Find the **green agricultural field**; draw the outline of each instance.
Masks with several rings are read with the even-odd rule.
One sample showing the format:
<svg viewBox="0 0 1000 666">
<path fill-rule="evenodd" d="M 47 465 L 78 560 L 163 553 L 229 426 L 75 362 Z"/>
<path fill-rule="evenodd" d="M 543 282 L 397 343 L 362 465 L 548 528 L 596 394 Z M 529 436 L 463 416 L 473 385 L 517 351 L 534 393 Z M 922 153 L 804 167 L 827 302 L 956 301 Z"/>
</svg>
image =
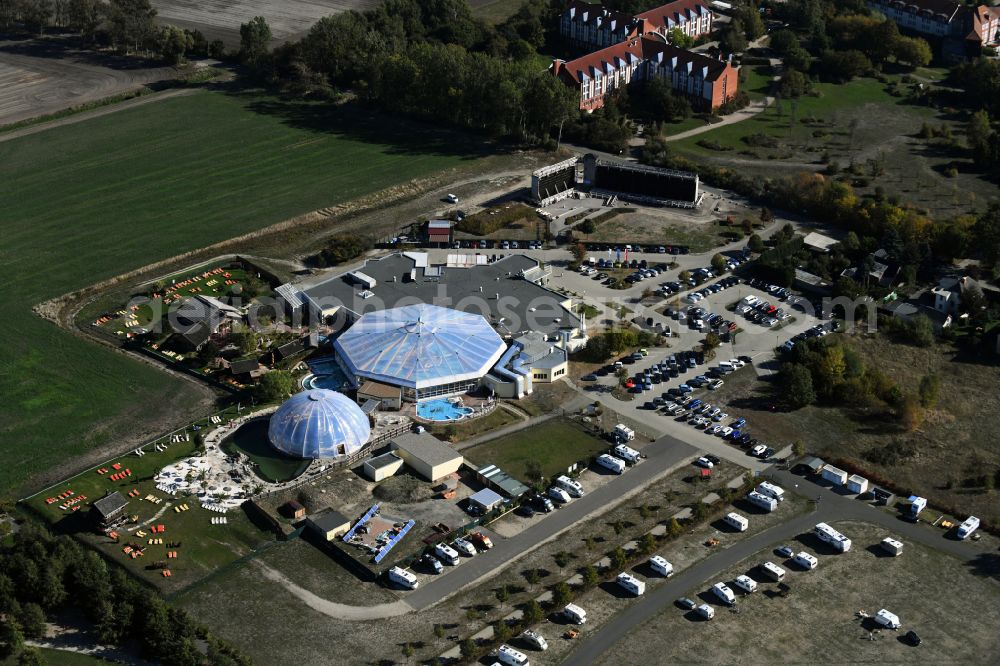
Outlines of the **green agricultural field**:
<svg viewBox="0 0 1000 666">
<path fill-rule="evenodd" d="M 0 333 L 0 426 L 4 445 L 0 451 L 0 494 L 12 493 L 35 478 L 53 477 L 76 457 L 122 435 L 154 435 L 166 413 L 176 423 L 197 403 L 198 391 L 162 371 L 72 335 L 31 314 L 34 304 L 137 267 L 458 164 L 476 155 L 453 135 L 395 121 L 390 125 L 318 104 L 201 91 L 0 143 L 0 197 L 5 205 L 0 220 L 0 302 L 5 318 Z"/>
<path fill-rule="evenodd" d="M 536 426 L 465 449 L 462 453 L 469 460 L 479 465 L 494 464 L 518 479 L 526 480 L 528 464 L 533 462 L 538 464 L 543 475 L 549 477 L 564 473 L 569 466 L 575 462 L 586 459 L 607 449 L 607 443 L 591 434 L 573 422 L 563 419 L 553 419 Z"/>
</svg>

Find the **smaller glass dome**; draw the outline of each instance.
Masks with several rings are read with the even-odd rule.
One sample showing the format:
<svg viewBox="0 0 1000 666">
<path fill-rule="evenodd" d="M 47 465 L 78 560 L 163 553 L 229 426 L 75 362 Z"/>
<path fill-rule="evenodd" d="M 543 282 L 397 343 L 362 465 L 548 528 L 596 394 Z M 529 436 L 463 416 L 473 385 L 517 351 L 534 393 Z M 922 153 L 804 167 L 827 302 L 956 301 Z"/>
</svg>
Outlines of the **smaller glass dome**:
<svg viewBox="0 0 1000 666">
<path fill-rule="evenodd" d="M 282 404 L 269 420 L 268 437 L 272 447 L 288 455 L 301 458 L 337 458 L 353 454 L 366 444 L 370 436 L 369 419 L 355 402 L 341 393 L 325 389 L 313 389 L 298 393 Z"/>
</svg>

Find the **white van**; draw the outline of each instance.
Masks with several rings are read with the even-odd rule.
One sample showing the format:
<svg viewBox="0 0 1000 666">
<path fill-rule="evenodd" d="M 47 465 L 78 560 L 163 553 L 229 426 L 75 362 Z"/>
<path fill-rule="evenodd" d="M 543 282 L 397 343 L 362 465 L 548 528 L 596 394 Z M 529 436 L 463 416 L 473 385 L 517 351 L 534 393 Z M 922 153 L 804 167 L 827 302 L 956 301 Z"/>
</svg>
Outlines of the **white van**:
<svg viewBox="0 0 1000 666">
<path fill-rule="evenodd" d="M 880 544 L 881 548 L 892 556 L 898 556 L 902 553 L 903 547 L 903 543 L 890 537 L 885 537 Z"/>
<path fill-rule="evenodd" d="M 665 577 L 669 577 L 673 575 L 674 569 L 671 563 L 661 556 L 653 556 L 648 561 L 649 565 L 653 571 Z"/>
<path fill-rule="evenodd" d="M 714 618 L 715 612 L 713 608 L 707 604 L 701 604 L 696 609 L 699 615 L 705 619 L 710 620 Z"/>
<path fill-rule="evenodd" d="M 771 497 L 763 495 L 755 491 L 751 491 L 746 498 L 750 503 L 769 512 L 773 512 L 777 507 L 777 500 Z"/>
<path fill-rule="evenodd" d="M 814 570 L 818 564 L 818 561 L 816 557 L 806 552 L 800 552 L 793 557 L 793 562 L 807 570 Z"/>
<path fill-rule="evenodd" d="M 783 501 L 785 492 L 783 488 L 772 483 L 765 481 L 757 485 L 756 492 L 773 498 L 779 502 Z"/>
<path fill-rule="evenodd" d="M 622 474 L 626 469 L 626 465 L 624 461 L 620 459 L 607 454 L 603 454 L 597 457 L 596 462 L 601 466 L 617 474 Z"/>
<path fill-rule="evenodd" d="M 624 572 L 617 575 L 616 582 L 627 591 L 637 596 L 644 594 L 646 585 L 645 582 L 630 574 Z"/>
<path fill-rule="evenodd" d="M 478 551 L 472 543 L 464 538 L 458 536 L 452 543 L 452 548 L 461 553 L 463 553 L 471 557 L 476 555 Z"/>
<path fill-rule="evenodd" d="M 749 523 L 747 518 L 735 512 L 730 512 L 723 518 L 723 522 L 739 532 L 747 531 Z"/>
<path fill-rule="evenodd" d="M 753 306 L 758 303 L 758 298 L 753 295 L 749 295 L 745 297 L 741 301 L 747 305 Z"/>
<path fill-rule="evenodd" d="M 725 373 L 733 372 L 734 370 L 732 364 L 727 361 L 723 361 L 718 364 L 719 370 Z"/>
<path fill-rule="evenodd" d="M 957 531 L 957 537 L 963 540 L 969 537 L 974 532 L 977 530 L 980 524 L 980 519 L 974 516 L 969 516 L 959 527 Z"/>
<path fill-rule="evenodd" d="M 723 582 L 719 582 L 712 586 L 712 591 L 724 604 L 731 605 L 735 603 L 735 595 L 731 589 Z"/>
<path fill-rule="evenodd" d="M 630 463 L 636 463 L 641 459 L 641 454 L 636 450 L 624 444 L 616 445 L 613 450 L 615 456 Z"/>
<path fill-rule="evenodd" d="M 757 582 L 753 579 L 746 575 L 739 575 L 734 581 L 735 586 L 748 593 L 753 593 L 757 588 Z"/>
<path fill-rule="evenodd" d="M 570 603 L 565 606 L 562 612 L 563 616 L 567 618 L 569 621 L 579 625 L 582 625 L 586 623 L 586 611 L 577 605 Z"/>
<path fill-rule="evenodd" d="M 417 589 L 419 585 L 416 575 L 411 572 L 396 566 L 395 566 L 390 569 L 388 574 L 389 580 L 408 589 Z"/>
<path fill-rule="evenodd" d="M 460 561 L 458 553 L 446 544 L 440 543 L 435 546 L 435 556 L 440 560 L 449 565 L 454 566 L 458 565 Z"/>
<path fill-rule="evenodd" d="M 760 570 L 763 574 L 777 582 L 782 581 L 785 575 L 785 570 L 781 567 L 769 561 L 766 561 L 760 564 Z"/>
<path fill-rule="evenodd" d="M 553 486 L 548 489 L 548 494 L 551 499 L 563 504 L 569 503 L 571 499 L 570 495 L 563 489 L 557 486 Z"/>
<path fill-rule="evenodd" d="M 879 624 L 889 629 L 898 629 L 901 625 L 899 617 L 886 609 L 880 609 L 876 614 L 874 619 Z"/>
<path fill-rule="evenodd" d="M 555 484 L 567 492 L 572 496 L 578 498 L 584 496 L 585 492 L 581 484 L 578 482 L 564 475 L 561 475 L 555 478 Z"/>
<path fill-rule="evenodd" d="M 620 438 L 625 441 L 630 441 L 635 439 L 635 431 L 623 424 L 617 424 L 614 430 L 614 434 Z"/>
<path fill-rule="evenodd" d="M 497 650 L 497 656 L 502 664 L 510 666 L 529 666 L 529 661 L 527 656 L 523 653 L 503 643 Z"/>
<path fill-rule="evenodd" d="M 546 639 L 540 634 L 531 630 L 525 630 L 521 635 L 521 639 L 536 649 L 543 651 L 547 650 L 548 646 Z"/>
</svg>

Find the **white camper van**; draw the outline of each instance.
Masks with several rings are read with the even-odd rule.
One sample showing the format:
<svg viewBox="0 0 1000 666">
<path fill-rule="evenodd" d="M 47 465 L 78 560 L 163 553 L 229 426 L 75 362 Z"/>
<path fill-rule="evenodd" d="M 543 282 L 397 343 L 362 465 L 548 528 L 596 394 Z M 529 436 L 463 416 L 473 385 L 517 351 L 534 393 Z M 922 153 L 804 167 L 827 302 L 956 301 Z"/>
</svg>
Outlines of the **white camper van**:
<svg viewBox="0 0 1000 666">
<path fill-rule="evenodd" d="M 613 452 L 615 456 L 633 464 L 637 463 L 641 459 L 641 454 L 636 450 L 624 444 L 615 445 Z"/>
<path fill-rule="evenodd" d="M 582 625 L 586 623 L 586 611 L 577 605 L 571 603 L 565 606 L 562 612 L 564 617 L 569 621 L 579 625 Z"/>
<path fill-rule="evenodd" d="M 752 593 L 756 590 L 758 585 L 755 580 L 746 575 L 740 575 L 735 579 L 734 584 L 735 586 L 748 593 Z"/>
<path fill-rule="evenodd" d="M 602 454 L 595 459 L 599 465 L 617 474 L 622 474 L 626 469 L 626 465 L 624 461 L 620 459 L 607 454 Z"/>
<path fill-rule="evenodd" d="M 773 512 L 777 507 L 777 500 L 771 497 L 759 493 L 755 491 L 751 491 L 746 498 L 750 503 L 768 512 Z"/>
<path fill-rule="evenodd" d="M 649 561 L 649 565 L 653 571 L 665 577 L 669 577 L 673 575 L 674 570 L 673 565 L 664 558 L 658 555 L 650 558 Z"/>
<path fill-rule="evenodd" d="M 393 582 L 408 589 L 417 589 L 419 585 L 416 575 L 411 572 L 394 565 L 389 571 L 388 578 Z"/>
<path fill-rule="evenodd" d="M 825 523 L 820 523 L 815 526 L 815 534 L 821 540 L 829 544 L 836 550 L 840 552 L 848 552 L 851 547 L 851 540 Z"/>
<path fill-rule="evenodd" d="M 529 661 L 527 656 L 523 653 L 503 643 L 497 650 L 497 656 L 502 664 L 509 666 L 529 666 Z"/>
<path fill-rule="evenodd" d="M 449 565 L 454 566 L 458 565 L 460 561 L 458 553 L 446 544 L 440 543 L 435 546 L 435 556 L 440 560 Z"/>
<path fill-rule="evenodd" d="M 582 497 L 585 493 L 582 485 L 578 482 L 564 475 L 561 475 L 555 478 L 555 484 L 567 492 L 572 496 L 577 498 Z"/>
<path fill-rule="evenodd" d="M 559 503 L 564 504 L 569 503 L 571 499 L 570 495 L 562 488 L 557 486 L 553 486 L 548 489 L 549 497 Z"/>
<path fill-rule="evenodd" d="M 748 528 L 749 522 L 747 518 L 735 512 L 730 512 L 723 518 L 723 522 L 739 532 L 745 532 Z"/>
<path fill-rule="evenodd" d="M 521 639 L 536 649 L 543 651 L 547 650 L 548 646 L 546 639 L 540 633 L 530 630 L 525 630 L 521 635 Z"/>
<path fill-rule="evenodd" d="M 624 441 L 630 441 L 634 440 L 635 436 L 635 431 L 623 424 L 618 424 L 615 426 L 614 433 L 615 435 Z"/>
<path fill-rule="evenodd" d="M 781 582 L 785 575 L 785 570 L 781 567 L 769 561 L 761 563 L 760 568 L 761 572 L 768 577 L 777 582 Z"/>
<path fill-rule="evenodd" d="M 816 557 L 806 552 L 800 552 L 793 557 L 793 562 L 807 570 L 814 570 L 818 564 L 818 561 Z"/>
<path fill-rule="evenodd" d="M 980 524 L 980 519 L 974 516 L 970 516 L 958 527 L 957 534 L 958 538 L 963 540 L 969 537 L 974 532 L 977 530 Z"/>
<path fill-rule="evenodd" d="M 696 609 L 699 615 L 705 619 L 710 620 L 714 618 L 715 612 L 713 608 L 707 604 L 701 604 Z"/>
<path fill-rule="evenodd" d="M 646 585 L 645 582 L 630 574 L 624 572 L 617 575 L 616 582 L 627 591 L 637 596 L 644 594 Z"/>
<path fill-rule="evenodd" d="M 885 609 L 880 609 L 876 614 L 874 619 L 879 624 L 889 629 L 897 630 L 900 626 L 900 621 L 898 616 Z"/>
<path fill-rule="evenodd" d="M 901 555 L 903 548 L 903 543 L 890 537 L 885 537 L 880 544 L 881 548 L 889 554 L 895 557 Z"/>
<path fill-rule="evenodd" d="M 774 498 L 776 501 L 780 502 L 783 500 L 785 492 L 781 487 L 766 481 L 757 485 L 756 492 L 760 493 L 760 494 Z"/>
<path fill-rule="evenodd" d="M 731 589 L 723 582 L 719 582 L 712 586 L 712 591 L 724 604 L 731 605 L 735 603 L 735 595 Z"/>
</svg>

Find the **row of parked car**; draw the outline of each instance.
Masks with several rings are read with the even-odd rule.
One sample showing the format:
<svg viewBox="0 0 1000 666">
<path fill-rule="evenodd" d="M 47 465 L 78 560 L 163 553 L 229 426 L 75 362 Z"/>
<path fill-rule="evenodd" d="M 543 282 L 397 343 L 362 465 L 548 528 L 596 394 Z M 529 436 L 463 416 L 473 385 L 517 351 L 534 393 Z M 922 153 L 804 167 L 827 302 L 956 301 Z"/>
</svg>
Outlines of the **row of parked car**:
<svg viewBox="0 0 1000 666">
<path fill-rule="evenodd" d="M 688 372 L 704 362 L 704 352 L 691 350 L 672 353 L 663 360 L 637 373 L 625 381 L 625 388 L 636 393 L 652 390 L 654 385 L 661 384 Z M 619 361 L 614 365 L 618 368 L 623 366 L 618 364 L 623 362 Z"/>
<path fill-rule="evenodd" d="M 617 253 L 625 253 L 623 252 L 658 254 L 684 255 L 689 254 L 690 250 L 687 246 L 679 245 L 648 245 L 644 246 L 636 244 L 619 245 L 606 243 L 586 243 L 586 249 L 591 252 L 610 251 Z"/>
<path fill-rule="evenodd" d="M 692 292 L 685 296 L 685 301 L 692 304 L 696 303 L 713 294 L 735 286 L 741 283 L 741 279 L 735 275 L 730 275 L 700 289 Z M 670 295 L 682 291 L 685 287 L 682 283 L 674 281 L 661 285 L 660 291 L 665 295 Z M 697 276 L 693 276 L 688 282 L 688 286 L 694 287 L 705 281 Z"/>
<path fill-rule="evenodd" d="M 481 532 L 473 532 L 465 536 L 454 539 L 450 544 L 444 543 L 437 543 L 432 552 L 424 554 L 416 563 L 430 573 L 440 574 L 444 570 L 444 565 L 455 566 L 459 565 L 461 561 L 460 554 L 469 557 L 474 557 L 478 552 L 491 549 L 493 544 L 489 537 Z"/>
<path fill-rule="evenodd" d="M 840 329 L 840 323 L 835 320 L 826 325 L 822 324 L 818 324 L 803 332 L 798 334 L 791 339 L 785 342 L 782 347 L 785 351 L 789 351 L 794 348 L 797 343 L 801 342 L 813 337 L 822 337 Z"/>
</svg>

